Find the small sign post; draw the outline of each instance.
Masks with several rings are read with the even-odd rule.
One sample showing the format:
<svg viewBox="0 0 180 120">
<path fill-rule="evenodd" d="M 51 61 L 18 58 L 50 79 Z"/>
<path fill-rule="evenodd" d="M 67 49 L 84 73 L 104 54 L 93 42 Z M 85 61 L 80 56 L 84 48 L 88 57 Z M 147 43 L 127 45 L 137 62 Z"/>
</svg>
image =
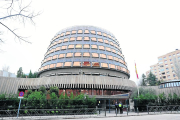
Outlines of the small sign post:
<svg viewBox="0 0 180 120">
<path fill-rule="evenodd" d="M 20 93 L 19 91 L 19 97 L 17 98 L 20 98 L 19 106 L 17 116 L 18 119 L 20 106 L 21 102 L 22 97 L 23 99 L 24 94 L 25 93 L 21 91 Z"/>
</svg>

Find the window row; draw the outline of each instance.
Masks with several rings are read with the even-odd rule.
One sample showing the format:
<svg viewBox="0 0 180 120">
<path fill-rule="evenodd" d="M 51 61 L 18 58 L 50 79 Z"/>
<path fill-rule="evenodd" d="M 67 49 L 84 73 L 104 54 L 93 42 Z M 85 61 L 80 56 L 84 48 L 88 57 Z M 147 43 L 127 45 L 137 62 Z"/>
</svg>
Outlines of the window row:
<svg viewBox="0 0 180 120">
<path fill-rule="evenodd" d="M 97 33 L 97 35 L 107 37 L 114 40 L 116 39 L 110 35 L 109 35 L 105 33 L 100 32 L 102 31 L 88 30 L 89 29 L 84 30 L 84 31 L 80 29 L 80 30 L 67 31 L 60 34 L 59 34 L 52 39 L 53 40 L 58 39 L 60 37 L 66 36 L 71 34 L 72 35 L 77 33 L 78 34 L 84 34 L 82 33 L 87 34 L 92 34 L 96 35 Z"/>
<path fill-rule="evenodd" d="M 86 41 L 90 41 L 90 40 L 94 42 L 98 42 L 97 41 L 101 43 L 105 42 L 103 43 L 108 44 L 109 44 L 117 48 L 119 48 L 117 44 L 112 42 L 113 41 L 104 40 L 101 38 L 97 38 L 93 37 L 89 38 L 91 37 L 83 37 L 79 36 L 81 37 L 76 37 L 78 38 L 74 37 L 69 38 L 71 39 L 67 38 L 63 39 L 62 41 L 62 39 L 58 41 L 53 42 L 48 48 L 48 49 L 57 44 L 64 43 L 69 42 L 67 41 L 71 42 L 76 40 L 77 41 L 82 41 L 82 40 Z"/>
<path fill-rule="evenodd" d="M 166 83 L 159 86 L 159 88 L 163 88 L 174 87 L 179 87 L 180 86 L 180 82 L 174 82 L 172 83 Z"/>
<path fill-rule="evenodd" d="M 64 63 L 62 62 L 54 64 L 47 65 L 43 67 L 40 68 L 40 71 L 45 70 L 50 68 L 54 68 L 69 67 L 79 67 L 84 66 L 84 67 L 88 66 L 86 67 L 92 67 L 90 66 L 95 67 L 107 68 L 112 69 L 121 70 L 128 73 L 130 72 L 125 68 L 112 64 L 105 63 L 93 62 L 86 61 L 84 62 L 64 62 Z"/>
<path fill-rule="evenodd" d="M 94 45 L 96 44 L 92 45 L 88 44 L 81 45 L 83 44 L 78 44 L 74 45 L 70 45 L 66 46 L 68 45 L 60 46 L 59 47 L 49 50 L 45 55 L 45 56 L 49 54 L 54 52 L 62 50 L 61 51 L 68 49 L 75 49 L 73 48 L 78 49 L 83 49 L 81 48 L 86 49 L 91 49 L 89 48 L 94 49 L 105 50 L 109 52 L 112 52 L 119 55 L 123 57 L 121 53 L 118 51 L 112 48 L 102 46 Z"/>
<path fill-rule="evenodd" d="M 62 58 L 66 58 L 64 57 L 69 58 L 70 58 L 74 56 L 75 57 L 82 57 L 80 56 L 86 57 L 99 58 L 99 57 L 103 59 L 113 60 L 119 62 L 120 62 L 126 65 L 126 62 L 119 58 L 109 55 L 104 54 L 92 53 L 87 52 L 81 53 L 82 52 L 78 52 L 74 53 L 65 53 L 67 54 L 63 53 L 58 55 L 60 56 L 56 55 L 52 56 L 45 59 L 44 60 L 42 64 L 48 61 L 54 60 L 58 58 L 61 59 Z"/>
</svg>

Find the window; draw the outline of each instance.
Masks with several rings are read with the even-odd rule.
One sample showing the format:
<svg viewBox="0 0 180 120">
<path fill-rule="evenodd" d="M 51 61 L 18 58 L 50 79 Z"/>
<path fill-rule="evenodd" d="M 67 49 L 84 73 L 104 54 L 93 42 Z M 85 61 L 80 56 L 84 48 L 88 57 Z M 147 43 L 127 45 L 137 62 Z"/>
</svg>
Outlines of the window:
<svg viewBox="0 0 180 120">
<path fill-rule="evenodd" d="M 111 64 L 109 64 L 111 69 L 115 69 L 115 65 Z"/>
<path fill-rule="evenodd" d="M 163 58 L 166 59 L 166 57 Z"/>
<path fill-rule="evenodd" d="M 123 63 L 123 60 L 119 59 L 119 62 Z"/>
<path fill-rule="evenodd" d="M 113 57 L 110 55 L 108 55 L 108 59 L 111 60 L 113 60 Z"/>
<path fill-rule="evenodd" d="M 82 30 L 78 30 L 78 34 L 82 34 L 83 31 Z"/>
<path fill-rule="evenodd" d="M 94 30 L 91 30 L 91 34 L 96 34 Z"/>
<path fill-rule="evenodd" d="M 67 42 L 68 42 L 68 40 L 70 39 L 66 38 L 64 39 L 64 43 Z"/>
<path fill-rule="evenodd" d="M 83 57 L 90 57 L 90 53 L 83 53 Z"/>
<path fill-rule="evenodd" d="M 160 61 L 163 59 L 161 58 L 157 59 Z"/>
<path fill-rule="evenodd" d="M 72 41 L 75 41 L 75 37 L 71 37 L 70 39 L 70 43 Z"/>
<path fill-rule="evenodd" d="M 58 42 L 59 44 L 62 43 L 63 40 L 59 40 Z"/>
<path fill-rule="evenodd" d="M 75 57 L 81 57 L 81 53 L 80 52 L 76 52 L 78 53 L 75 53 Z"/>
<path fill-rule="evenodd" d="M 70 31 L 68 31 L 67 30 L 66 35 L 70 35 Z"/>
<path fill-rule="evenodd" d="M 171 58 L 171 55 L 169 55 L 169 58 Z"/>
<path fill-rule="evenodd" d="M 104 40 L 104 43 L 109 44 L 108 41 L 109 40 Z"/>
<path fill-rule="evenodd" d="M 106 68 L 108 68 L 108 64 L 106 63 L 101 63 L 101 67 Z"/>
<path fill-rule="evenodd" d="M 104 50 L 104 46 L 99 46 L 99 50 Z"/>
<path fill-rule="evenodd" d="M 121 67 L 120 66 L 116 66 L 117 71 L 118 70 L 121 70 Z"/>
<path fill-rule="evenodd" d="M 73 53 L 67 53 L 66 55 L 66 59 L 68 57 L 73 57 Z"/>
<path fill-rule="evenodd" d="M 102 38 L 98 38 L 98 42 L 99 42 L 103 43 L 103 39 Z"/>
<path fill-rule="evenodd" d="M 76 31 L 74 29 L 71 34 L 76 34 Z"/>
<path fill-rule="evenodd" d="M 165 72 L 168 74 L 169 74 L 169 71 Z"/>
<path fill-rule="evenodd" d="M 113 46 L 113 42 L 109 42 L 111 43 L 109 44 Z"/>
<path fill-rule="evenodd" d="M 89 34 L 89 30 L 85 30 L 84 32 L 85 34 Z"/>
<path fill-rule="evenodd" d="M 70 45 L 69 44 L 68 49 L 74 49 L 74 45 Z"/>
<path fill-rule="evenodd" d="M 98 30 L 97 35 L 101 35 L 100 36 L 102 35 L 100 31 L 99 32 Z"/>
<path fill-rule="evenodd" d="M 100 67 L 99 62 L 92 62 L 92 67 Z"/>
<path fill-rule="evenodd" d="M 180 57 L 177 58 L 180 59 Z"/>
<path fill-rule="evenodd" d="M 92 53 L 92 57 L 99 57 L 98 53 Z"/>
<path fill-rule="evenodd" d="M 48 56 L 47 61 L 49 61 L 53 58 L 51 57 L 49 57 Z"/>
<path fill-rule="evenodd" d="M 59 58 L 64 58 L 65 56 L 65 54 L 61 54 L 60 53 Z"/>
<path fill-rule="evenodd" d="M 91 40 L 92 41 L 96 42 L 97 41 L 95 37 L 92 37 Z"/>
<path fill-rule="evenodd" d="M 166 70 L 169 70 L 169 68 L 166 68 Z"/>
<path fill-rule="evenodd" d="M 54 55 L 52 59 L 57 59 L 58 55 Z"/>
<path fill-rule="evenodd" d="M 89 41 L 90 40 L 89 37 L 84 37 L 84 41 Z"/>
<path fill-rule="evenodd" d="M 91 49 L 97 49 L 97 45 L 91 45 Z"/>
<path fill-rule="evenodd" d="M 64 67 L 70 67 L 72 63 L 73 62 L 65 62 L 64 65 Z"/>
<path fill-rule="evenodd" d="M 160 69 L 160 71 L 164 71 L 164 69 Z"/>
<path fill-rule="evenodd" d="M 169 65 L 165 64 L 166 67 Z"/>
<path fill-rule="evenodd" d="M 166 63 L 167 63 L 167 61 L 163 61 Z"/>
<path fill-rule="evenodd" d="M 74 61 L 73 66 L 81 66 L 81 62 L 75 62 Z"/>
<path fill-rule="evenodd" d="M 51 64 L 50 67 L 50 68 L 54 68 L 55 66 L 55 64 Z"/>
<path fill-rule="evenodd" d="M 173 69 L 174 69 L 174 67 L 170 67 Z"/>
<path fill-rule="evenodd" d="M 68 46 L 62 46 L 61 50 L 65 50 L 67 47 Z"/>
<path fill-rule="evenodd" d="M 172 59 L 169 60 L 172 61 Z"/>
<path fill-rule="evenodd" d="M 107 37 L 107 34 L 105 33 L 102 34 L 104 35 L 102 36 Z"/>
<path fill-rule="evenodd" d="M 113 58 L 115 59 L 113 60 L 118 61 L 118 58 L 116 57 Z"/>
<path fill-rule="evenodd" d="M 61 33 L 61 37 L 64 36 L 64 33 Z"/>
<path fill-rule="evenodd" d="M 100 54 L 100 57 L 106 59 L 106 55 L 104 54 Z"/>
<path fill-rule="evenodd" d="M 90 45 L 88 44 L 86 44 L 82 47 L 85 49 L 89 49 L 90 47 Z"/>
<path fill-rule="evenodd" d="M 108 37 L 109 38 L 111 39 L 111 36 L 109 34 Z"/>
<path fill-rule="evenodd" d="M 57 51 L 61 50 L 60 49 L 60 47 L 58 47 L 54 50 Z"/>
<path fill-rule="evenodd" d="M 111 49 L 113 53 L 115 53 L 117 52 L 113 49 Z"/>
<path fill-rule="evenodd" d="M 84 61 L 82 65 L 85 66 L 91 66 L 91 63 L 86 61 L 85 62 Z"/>
<path fill-rule="evenodd" d="M 112 50 L 108 47 L 106 47 L 106 51 L 110 51 Z"/>
<path fill-rule="evenodd" d="M 62 67 L 63 65 L 63 63 L 58 63 L 57 62 L 56 67 Z"/>
<path fill-rule="evenodd" d="M 177 53 L 177 55 L 180 55 L 180 53 Z"/>
<path fill-rule="evenodd" d="M 173 73 L 173 77 L 176 77 L 175 73 L 174 75 Z"/>
<path fill-rule="evenodd" d="M 82 45 L 81 44 L 77 44 L 75 48 L 80 49 L 82 48 Z"/>
<path fill-rule="evenodd" d="M 82 37 L 77 37 L 77 40 L 75 41 L 81 41 L 82 39 Z"/>
</svg>

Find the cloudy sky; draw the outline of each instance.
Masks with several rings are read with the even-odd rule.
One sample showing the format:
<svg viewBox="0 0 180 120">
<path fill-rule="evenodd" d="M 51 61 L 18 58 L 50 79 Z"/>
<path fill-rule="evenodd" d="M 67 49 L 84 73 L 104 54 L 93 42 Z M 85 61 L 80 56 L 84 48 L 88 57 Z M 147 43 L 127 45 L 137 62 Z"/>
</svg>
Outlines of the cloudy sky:
<svg viewBox="0 0 180 120">
<path fill-rule="evenodd" d="M 62 29 L 72 26 L 79 25 L 90 25 L 99 27 L 107 30 L 113 33 L 119 42 L 126 61 L 128 65 L 128 69 L 130 70 L 131 80 L 136 81 L 136 76 L 135 72 L 134 61 L 136 61 L 139 77 L 148 70 L 150 69 L 150 65 L 156 64 L 158 61 L 157 57 L 173 51 L 176 49 L 180 49 L 180 0 L 126 0 L 122 1 L 116 0 L 54 0 L 32 0 L 30 10 L 42 13 L 34 19 L 35 25 L 28 21 L 24 24 L 19 23 L 19 21 L 15 21 L 11 19 L 0 21 L 13 29 L 17 28 L 16 32 L 20 35 L 26 37 L 33 44 L 30 44 L 14 39 L 14 36 L 4 28 L 0 25 L 0 31 L 3 31 L 3 35 L 0 36 L 5 42 L 0 44 L 0 69 L 5 65 L 9 66 L 12 73 L 17 73 L 18 68 L 22 66 L 24 73 L 29 73 L 30 70 L 34 71 L 38 71 L 40 65 L 51 39 L 52 39 L 55 34 Z M 3 9 L 5 2 L 0 0 L 0 17 L 5 16 L 7 12 Z M 21 5 L 26 5 L 31 1 L 27 1 Z"/>
</svg>

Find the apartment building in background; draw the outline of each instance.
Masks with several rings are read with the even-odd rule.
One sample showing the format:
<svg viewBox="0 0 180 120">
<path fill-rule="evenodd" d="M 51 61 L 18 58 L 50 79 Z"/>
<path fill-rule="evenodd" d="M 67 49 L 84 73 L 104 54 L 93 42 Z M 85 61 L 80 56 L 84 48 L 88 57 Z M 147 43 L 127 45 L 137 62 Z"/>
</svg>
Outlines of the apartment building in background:
<svg viewBox="0 0 180 120">
<path fill-rule="evenodd" d="M 164 55 L 158 57 L 158 63 L 154 65 L 152 65 L 150 66 L 150 70 L 146 72 L 146 76 L 148 76 L 150 72 L 151 71 L 158 79 L 159 80 L 174 80 L 178 79 L 178 78 L 173 70 L 175 69 L 173 62 L 174 56 L 176 59 L 177 60 L 178 60 L 179 65 L 180 63 L 180 50 L 176 49 L 175 51 L 168 53 Z"/>
</svg>

